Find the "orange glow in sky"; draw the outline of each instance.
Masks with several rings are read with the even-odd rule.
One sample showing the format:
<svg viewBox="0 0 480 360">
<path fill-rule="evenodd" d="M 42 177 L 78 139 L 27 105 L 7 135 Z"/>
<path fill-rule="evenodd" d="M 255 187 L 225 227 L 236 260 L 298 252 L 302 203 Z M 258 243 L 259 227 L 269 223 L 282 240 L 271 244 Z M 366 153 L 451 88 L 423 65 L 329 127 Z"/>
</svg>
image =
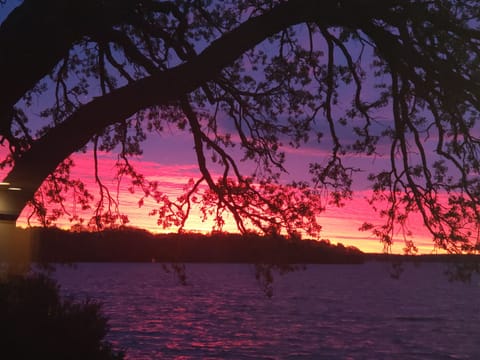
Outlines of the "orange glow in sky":
<svg viewBox="0 0 480 360">
<path fill-rule="evenodd" d="M 383 252 L 383 246 L 378 239 L 368 232 L 362 232 L 358 230 L 365 221 L 380 224 L 382 220 L 371 208 L 365 199 L 369 194 L 369 190 L 355 191 L 353 200 L 347 202 L 344 207 L 338 208 L 331 206 L 318 217 L 322 226 L 321 239 L 328 239 L 333 243 L 339 243 L 355 246 L 366 252 Z M 157 162 L 138 159 L 132 163 L 150 180 L 157 180 L 162 191 L 173 197 L 180 195 L 184 186 L 190 178 L 199 179 L 199 174 L 197 164 L 188 164 L 168 165 Z M 155 208 L 156 204 L 154 200 L 146 200 L 141 208 L 138 204 L 140 193 L 131 194 L 128 190 L 130 183 L 127 179 L 121 183 L 119 201 L 120 199 L 120 210 L 129 216 L 129 226 L 147 229 L 152 232 L 171 232 L 177 229 L 164 229 L 157 225 L 157 218 L 149 215 L 150 211 Z M 76 165 L 74 169 L 74 178 L 80 178 L 90 186 L 95 195 L 94 180 L 94 172 L 91 154 L 85 154 L 76 154 L 73 158 Z M 422 227 L 420 219 L 412 221 L 410 226 L 414 232 L 416 245 L 421 253 L 432 253 L 433 245 L 428 234 Z M 114 155 L 100 154 L 100 175 L 106 184 L 111 184 L 115 190 L 113 175 L 115 171 Z M 211 231 L 213 223 L 209 221 L 203 222 L 198 211 L 193 211 L 185 227 L 187 231 L 207 233 Z M 238 232 L 232 217 L 226 219 L 226 224 L 223 230 L 230 232 Z M 399 238 L 391 250 L 396 253 L 401 253 L 404 245 L 399 233 Z M 57 223 L 60 227 L 69 228 L 70 224 L 66 218 Z M 21 226 L 26 226 L 26 210 L 17 223 Z M 76 211 L 71 203 L 66 209 L 71 212 Z M 88 220 L 88 214 L 84 216 Z"/>
</svg>

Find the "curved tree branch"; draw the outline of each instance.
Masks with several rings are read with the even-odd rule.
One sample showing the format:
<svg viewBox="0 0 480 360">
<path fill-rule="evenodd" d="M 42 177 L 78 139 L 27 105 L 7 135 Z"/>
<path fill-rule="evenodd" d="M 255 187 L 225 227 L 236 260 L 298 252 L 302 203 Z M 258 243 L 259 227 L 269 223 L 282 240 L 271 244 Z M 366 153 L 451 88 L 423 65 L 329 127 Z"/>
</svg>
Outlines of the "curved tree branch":
<svg viewBox="0 0 480 360">
<path fill-rule="evenodd" d="M 174 68 L 157 73 L 115 90 L 104 96 L 97 98 L 80 108 L 70 117 L 32 144 L 31 148 L 23 154 L 5 180 L 23 189 L 22 195 L 16 205 L 19 214 L 21 210 L 47 176 L 54 171 L 56 167 L 64 158 L 86 145 L 95 134 L 99 134 L 108 126 L 132 116 L 135 112 L 153 105 L 165 105 L 198 88 L 205 82 L 215 78 L 223 69 L 240 57 L 243 53 L 257 44 L 288 26 L 307 21 L 321 21 L 326 24 L 342 25 L 351 24 L 350 16 L 337 6 L 337 1 L 330 1 L 320 4 L 315 0 L 290 1 L 278 6 L 269 12 L 246 21 L 235 29 L 215 41 L 195 58 Z"/>
</svg>

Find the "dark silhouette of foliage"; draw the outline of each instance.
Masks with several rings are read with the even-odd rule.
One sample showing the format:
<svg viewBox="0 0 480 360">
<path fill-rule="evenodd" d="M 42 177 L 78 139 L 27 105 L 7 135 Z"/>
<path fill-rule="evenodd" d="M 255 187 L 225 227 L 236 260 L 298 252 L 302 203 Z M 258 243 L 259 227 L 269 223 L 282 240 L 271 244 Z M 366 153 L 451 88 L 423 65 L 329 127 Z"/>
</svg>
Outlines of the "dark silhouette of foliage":
<svg viewBox="0 0 480 360">
<path fill-rule="evenodd" d="M 61 298 L 57 283 L 44 274 L 38 273 L 26 276 L 10 276 L 0 280 L 0 346 L 3 359 L 51 359 L 106 360 L 123 359 L 123 354 L 113 350 L 112 345 L 104 339 L 108 329 L 107 319 L 101 312 L 100 304 L 89 300 L 81 302 Z"/>
<path fill-rule="evenodd" d="M 111 262 L 142 262 L 177 263 L 179 267 L 183 263 L 244 263 L 282 265 L 325 263 L 363 263 L 363 253 L 356 248 L 333 245 L 326 241 L 304 240 L 293 240 L 280 236 L 262 236 L 255 234 L 238 234 L 216 233 L 206 235 L 189 233 L 177 234 L 152 234 L 144 230 L 131 228 L 109 229 L 99 232 L 71 232 L 53 228 L 33 228 L 28 230 L 34 239 L 35 256 L 32 260 L 40 263 Z"/>
<path fill-rule="evenodd" d="M 224 212 L 230 212 L 243 233 L 252 225 L 269 234 L 305 232 L 316 237 L 320 229 L 317 218 L 327 202 L 340 206 L 351 197 L 353 175 L 361 169 L 348 164 L 347 157 L 386 155 L 390 160 L 387 167 L 370 175 L 373 194 L 370 202 L 384 220 L 383 226 L 368 221 L 361 229 L 373 231 L 388 249 L 397 233 L 403 234 L 407 254 L 416 250 L 407 222 L 412 213 L 419 214 L 432 237 L 435 247 L 455 253 L 475 253 L 479 251 L 480 195 L 479 129 L 480 91 L 480 8 L 477 0 L 325 0 L 211 1 L 205 0 L 45 1 L 25 0 L 0 24 L 0 141 L 10 149 L 0 166 L 10 168 L 5 182 L 21 187 L 23 191 L 0 191 L 2 201 L 11 205 L 6 218 L 14 220 L 29 201 L 45 226 L 67 212 L 62 203 L 74 193 L 79 207 L 93 209 L 91 223 L 99 228 L 128 221 L 118 212 L 116 198 L 98 176 L 98 151 L 118 151 L 117 178 L 131 177 L 132 189 L 140 193 L 140 203 L 148 196 L 158 201 L 159 225 L 183 228 L 193 205 L 197 205 L 222 228 Z M 133 166 L 128 158 L 142 153 L 142 143 L 148 135 L 161 131 L 168 126 L 191 133 L 201 175 L 189 183 L 183 196 L 171 200 Z M 317 142 L 329 151 L 329 158 L 309 165 L 310 182 L 282 183 L 286 150 Z M 93 198 L 80 179 L 71 178 L 72 154 L 88 146 L 93 149 L 99 197 Z M 235 155 L 255 165 L 252 173 L 244 174 Z M 213 176 L 213 168 L 221 174 L 218 179 Z"/>
</svg>

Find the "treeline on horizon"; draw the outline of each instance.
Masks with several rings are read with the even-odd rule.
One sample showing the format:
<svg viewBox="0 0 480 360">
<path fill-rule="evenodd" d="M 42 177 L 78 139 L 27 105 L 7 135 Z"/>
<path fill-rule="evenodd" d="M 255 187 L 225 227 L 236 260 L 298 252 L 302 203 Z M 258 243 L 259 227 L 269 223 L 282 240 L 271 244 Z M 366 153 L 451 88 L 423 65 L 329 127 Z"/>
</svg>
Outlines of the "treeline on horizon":
<svg viewBox="0 0 480 360">
<path fill-rule="evenodd" d="M 117 229 L 109 229 L 98 232 L 81 231 L 77 232 L 63 230 L 56 228 L 31 228 L 22 231 L 30 232 L 33 248 L 33 261 L 46 263 L 105 262 L 184 262 L 232 263 L 313 264 L 354 264 L 363 263 L 365 259 L 364 254 L 356 247 L 339 244 L 335 245 L 326 240 L 291 240 L 281 236 L 262 236 L 255 234 L 247 234 L 213 233 L 208 235 L 193 233 L 154 234 L 142 229 L 124 227 Z"/>
</svg>

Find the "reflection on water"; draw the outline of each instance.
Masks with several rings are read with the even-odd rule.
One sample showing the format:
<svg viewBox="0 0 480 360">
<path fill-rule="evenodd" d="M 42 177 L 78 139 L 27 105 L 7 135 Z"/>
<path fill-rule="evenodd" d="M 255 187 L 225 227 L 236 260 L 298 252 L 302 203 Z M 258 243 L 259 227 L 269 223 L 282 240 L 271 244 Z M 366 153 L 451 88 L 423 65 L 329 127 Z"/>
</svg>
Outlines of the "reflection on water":
<svg viewBox="0 0 480 360">
<path fill-rule="evenodd" d="M 274 298 L 267 298 L 255 280 L 253 268 L 247 265 L 195 264 L 187 265 L 187 286 L 180 285 L 175 277 L 163 271 L 159 264 L 81 264 L 76 268 L 58 268 L 57 276 L 65 293 L 83 297 L 87 296 L 104 302 L 104 310 L 110 318 L 111 331 L 110 340 L 127 351 L 127 359 L 418 359 L 480 359 L 480 278 L 475 278 L 471 284 L 449 283 L 442 273 L 444 267 L 440 264 L 425 264 L 419 267 L 409 265 L 399 281 L 389 278 L 388 264 L 368 263 L 363 265 L 310 265 L 306 270 L 275 277 Z"/>
</svg>

